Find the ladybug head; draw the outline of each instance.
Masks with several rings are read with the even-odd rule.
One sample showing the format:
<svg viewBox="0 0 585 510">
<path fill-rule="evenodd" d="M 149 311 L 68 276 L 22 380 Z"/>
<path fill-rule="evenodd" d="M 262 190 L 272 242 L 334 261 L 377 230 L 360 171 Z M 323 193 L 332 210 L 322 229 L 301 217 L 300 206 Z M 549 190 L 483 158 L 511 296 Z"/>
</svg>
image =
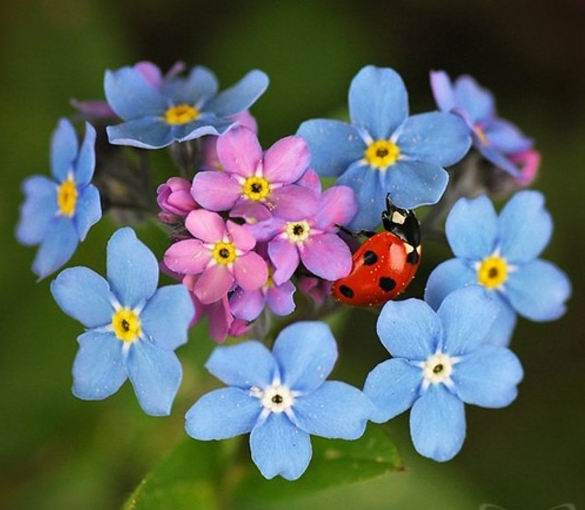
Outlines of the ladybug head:
<svg viewBox="0 0 585 510">
<path fill-rule="evenodd" d="M 420 224 L 413 210 L 402 209 L 394 206 L 387 194 L 386 201 L 386 209 L 382 214 L 382 220 L 384 229 L 396 235 L 415 248 L 419 246 L 421 241 Z"/>
</svg>

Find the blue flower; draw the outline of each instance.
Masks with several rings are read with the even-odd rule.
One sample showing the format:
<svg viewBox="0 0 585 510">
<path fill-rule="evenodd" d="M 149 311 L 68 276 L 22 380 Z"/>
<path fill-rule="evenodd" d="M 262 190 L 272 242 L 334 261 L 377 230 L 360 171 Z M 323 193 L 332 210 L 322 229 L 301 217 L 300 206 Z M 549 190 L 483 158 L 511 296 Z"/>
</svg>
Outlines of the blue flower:
<svg viewBox="0 0 585 510">
<path fill-rule="evenodd" d="M 96 132 L 90 124 L 86 123 L 86 131 L 84 140 L 80 149 L 74 127 L 65 119 L 61 119 L 52 137 L 51 148 L 51 165 L 52 179 L 39 175 L 32 176 L 24 181 L 22 189 L 26 197 L 20 211 L 20 220 L 15 234 L 20 243 L 31 246 L 40 245 L 32 267 L 33 272 L 40 278 L 44 278 L 64 265 L 73 255 L 80 241 L 84 240 L 91 226 L 98 222 L 102 214 L 99 191 L 91 183 L 95 166 L 95 144 Z"/>
<path fill-rule="evenodd" d="M 268 78 L 262 71 L 254 70 L 243 77 L 236 85 L 219 93 L 217 79 L 211 71 L 203 67 L 194 67 L 187 77 L 179 77 L 173 71 L 164 78 L 157 67 L 149 63 L 140 63 L 133 67 L 124 67 L 118 70 L 106 72 L 104 86 L 107 100 L 111 108 L 125 122 L 106 128 L 110 143 L 149 149 L 156 149 L 168 146 L 175 142 L 183 142 L 207 135 L 221 135 L 237 123 L 232 117 L 250 107 L 264 92 L 268 85 Z"/>
<path fill-rule="evenodd" d="M 107 246 L 107 281 L 92 270 L 82 267 L 66 269 L 52 282 L 51 291 L 56 302 L 65 313 L 83 324 L 88 330 L 77 338 L 80 346 L 73 367 L 73 394 L 83 400 L 103 400 L 116 392 L 129 377 L 142 408 L 147 414 L 157 416 L 169 414 L 182 377 L 182 370 L 174 350 L 187 341 L 188 326 L 194 314 L 194 308 L 186 288 L 182 285 L 165 286 L 157 290 L 159 269 L 155 256 L 136 236 L 130 227 L 118 229 L 112 236 Z"/>
<path fill-rule="evenodd" d="M 308 467 L 312 453 L 309 434 L 330 438 L 357 439 L 362 435 L 372 410 L 371 404 L 361 391 L 342 382 L 324 381 L 331 371 L 337 357 L 336 343 L 328 326 L 320 322 L 298 322 L 284 329 L 279 335 L 271 352 L 262 344 L 256 341 L 249 341 L 235 346 L 215 348 L 205 368 L 230 387 L 213 391 L 201 397 L 186 414 L 186 432 L 194 438 L 201 440 L 219 440 L 250 432 L 250 446 L 253 460 L 265 478 L 270 479 L 278 475 L 290 480 L 298 479 Z"/>
<path fill-rule="evenodd" d="M 431 86 L 437 105 L 441 111 L 455 113 L 461 116 L 467 124 L 473 136 L 474 147 L 487 159 L 496 166 L 516 177 L 521 177 L 521 173 L 518 167 L 510 160 L 510 156 L 524 152 L 532 148 L 533 140 L 525 136 L 514 124 L 497 116 L 494 99 L 491 93 L 480 86 L 472 77 L 464 75 L 457 78 L 454 85 L 445 71 L 431 72 Z"/>
<path fill-rule="evenodd" d="M 545 208 L 543 194 L 533 191 L 523 191 L 516 194 L 505 206 L 498 217 L 490 200 L 485 195 L 471 200 L 462 198 L 454 205 L 446 221 L 446 232 L 449 243 L 456 257 L 440 264 L 429 276 L 424 298 L 435 310 L 450 292 L 464 286 L 477 285 L 500 304 L 500 313 L 489 340 L 496 345 L 508 345 L 516 322 L 517 314 L 534 321 L 548 321 L 557 319 L 565 313 L 565 302 L 571 294 L 571 285 L 566 275 L 554 265 L 538 258 L 550 240 L 553 228 L 551 216 Z"/>
<path fill-rule="evenodd" d="M 434 204 L 441 198 L 448 181 L 448 174 L 442 167 L 455 164 L 468 152 L 471 142 L 468 128 L 460 118 L 448 113 L 433 112 L 409 116 L 407 92 L 400 76 L 393 69 L 368 66 L 360 70 L 351 83 L 349 94 L 349 109 L 351 124 L 334 120 L 314 119 L 302 123 L 297 133 L 306 139 L 311 149 L 312 165 L 320 175 L 338 177 L 337 183 L 354 188 L 360 209 L 350 226 L 355 229 L 372 229 L 380 223 L 380 216 L 385 207 L 385 198 L 388 193 L 396 206 L 409 209 L 428 204 Z"/>
<path fill-rule="evenodd" d="M 382 310 L 376 327 L 382 343 L 393 357 L 377 365 L 367 377 L 364 392 L 374 403 L 376 410 L 371 419 L 379 423 L 385 422 L 410 408 L 410 428 L 413 444 L 420 454 L 438 461 L 448 461 L 460 451 L 466 435 L 464 403 L 489 408 L 500 408 L 508 405 L 517 397 L 517 384 L 522 380 L 523 371 L 519 360 L 508 348 L 486 344 L 486 338 L 498 312 L 497 305 L 477 288 L 457 290 L 446 298 L 436 313 L 423 301 L 416 299 L 387 303 Z"/>
</svg>

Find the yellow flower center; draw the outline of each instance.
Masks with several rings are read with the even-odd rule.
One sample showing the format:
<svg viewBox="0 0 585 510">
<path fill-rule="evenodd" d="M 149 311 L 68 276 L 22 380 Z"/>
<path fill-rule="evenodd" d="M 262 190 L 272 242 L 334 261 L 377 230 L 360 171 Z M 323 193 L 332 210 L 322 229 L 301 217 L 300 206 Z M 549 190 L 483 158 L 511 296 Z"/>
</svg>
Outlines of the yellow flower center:
<svg viewBox="0 0 585 510">
<path fill-rule="evenodd" d="M 122 308 L 115 312 L 112 318 L 112 328 L 118 339 L 124 342 L 133 342 L 141 335 L 141 322 L 137 313 L 128 308 Z"/>
<path fill-rule="evenodd" d="M 285 234 L 288 239 L 293 242 L 302 242 L 308 239 L 310 232 L 311 228 L 307 221 L 300 221 L 296 222 L 291 222 L 287 223 Z"/>
<path fill-rule="evenodd" d="M 252 201 L 261 201 L 265 199 L 270 193 L 270 185 L 268 181 L 263 177 L 253 176 L 254 177 L 249 177 L 243 182 L 242 187 L 242 192 L 245 197 Z"/>
<path fill-rule="evenodd" d="M 394 143 L 392 141 L 381 139 L 372 142 L 366 149 L 364 153 L 364 157 L 370 166 L 376 168 L 383 170 L 392 165 L 399 159 L 400 153 L 399 147 Z"/>
<path fill-rule="evenodd" d="M 489 141 L 482 127 L 478 125 L 476 125 L 473 129 L 481 144 L 484 145 L 489 145 Z"/>
<path fill-rule="evenodd" d="M 477 278 L 479 283 L 489 289 L 496 289 L 501 287 L 507 279 L 509 270 L 506 260 L 499 256 L 495 255 L 488 256 L 480 262 L 477 268 Z"/>
<path fill-rule="evenodd" d="M 175 125 L 180 125 L 185 124 L 194 120 L 199 116 L 199 112 L 197 108 L 188 104 L 178 104 L 180 105 L 173 106 L 167 109 L 165 113 L 165 120 L 168 124 Z"/>
<path fill-rule="evenodd" d="M 76 205 L 78 196 L 78 192 L 74 181 L 72 177 L 68 177 L 58 188 L 57 199 L 58 208 L 61 215 L 71 217 L 75 214 Z"/>
<path fill-rule="evenodd" d="M 234 262 L 237 258 L 236 249 L 233 243 L 219 242 L 214 245 L 212 252 L 212 256 L 216 263 L 222 265 L 228 265 Z"/>
</svg>

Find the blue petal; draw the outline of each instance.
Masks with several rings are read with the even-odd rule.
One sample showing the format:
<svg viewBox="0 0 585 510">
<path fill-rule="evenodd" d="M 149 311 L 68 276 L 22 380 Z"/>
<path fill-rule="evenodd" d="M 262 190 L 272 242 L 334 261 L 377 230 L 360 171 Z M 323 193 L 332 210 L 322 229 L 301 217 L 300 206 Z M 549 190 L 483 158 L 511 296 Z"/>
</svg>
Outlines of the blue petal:
<svg viewBox="0 0 585 510">
<path fill-rule="evenodd" d="M 482 343 L 486 343 L 488 334 L 500 310 L 500 303 L 492 298 L 484 288 L 480 286 L 473 285 L 453 292 L 446 297 L 436 312 L 442 323 L 444 334 L 443 351 L 452 356 L 458 356 L 475 351 Z"/>
<path fill-rule="evenodd" d="M 413 209 L 423 205 L 430 205 L 438 202 L 446 189 L 449 179 L 448 173 L 438 165 L 422 161 L 400 160 L 385 171 L 385 191 L 389 193 L 392 201 L 398 208 Z"/>
<path fill-rule="evenodd" d="M 566 302 L 571 294 L 571 284 L 566 274 L 553 264 L 542 260 L 536 260 L 525 265 L 521 266 L 515 271 L 511 273 L 505 285 L 505 293 L 512 305 L 520 315 L 534 321 L 547 321 L 559 319 L 566 311 Z"/>
<path fill-rule="evenodd" d="M 395 357 L 411 360 L 424 360 L 436 351 L 437 346 L 442 334 L 441 324 L 435 312 L 422 300 L 412 298 L 401 301 L 389 301 L 383 307 L 377 322 L 377 333 L 384 347 Z"/>
<path fill-rule="evenodd" d="M 94 331 L 89 331 L 77 337 L 80 347 L 75 359 L 73 367 L 73 394 L 80 399 L 89 400 L 102 400 L 117 392 L 127 378 L 127 373 L 122 353 L 123 343 L 117 339 L 113 333 L 101 333 Z"/>
<path fill-rule="evenodd" d="M 39 244 L 45 237 L 50 224 L 57 214 L 57 186 L 55 182 L 43 176 L 33 176 L 26 179 L 22 185 L 22 190 L 26 198 L 20 210 L 20 219 L 16 231 L 16 236 L 19 242 L 25 245 L 32 245 Z"/>
<path fill-rule="evenodd" d="M 485 128 L 485 134 L 491 145 L 505 154 L 511 154 L 528 150 L 533 147 L 533 140 L 527 137 L 512 123 L 501 119 L 495 119 Z"/>
<path fill-rule="evenodd" d="M 374 422 L 381 423 L 388 421 L 411 407 L 414 401 L 419 395 L 419 390 L 422 380 L 422 373 L 421 368 L 415 366 L 404 359 L 396 358 L 379 363 L 368 375 L 364 387 L 364 392 L 374 404 L 375 410 L 370 419 Z"/>
<path fill-rule="evenodd" d="M 392 134 L 404 121 L 408 115 L 408 98 L 406 89 L 401 77 L 391 68 L 380 68 L 370 65 L 361 69 L 352 80 L 349 91 L 349 109 L 352 122 L 355 126 L 364 130 L 375 139 L 388 139 Z"/>
<path fill-rule="evenodd" d="M 64 270 L 51 284 L 51 294 L 63 312 L 82 323 L 86 328 L 95 328 L 105 326 L 111 323 L 114 310 L 111 300 L 110 288 L 106 280 L 94 271 L 85 267 L 77 267 Z"/>
<path fill-rule="evenodd" d="M 451 249 L 456 256 L 472 261 L 478 261 L 493 253 L 496 247 L 496 241 L 498 233 L 498 219 L 492 203 L 487 196 L 483 195 L 474 199 L 461 198 L 455 204 L 448 215 L 445 227 L 446 233 Z"/>
<path fill-rule="evenodd" d="M 193 105 L 199 108 L 207 101 L 211 98 L 216 95 L 218 88 L 217 78 L 213 72 L 205 67 L 201 66 L 196 66 L 190 72 L 188 78 L 176 78 L 165 84 L 162 89 L 163 94 L 171 98 L 173 104 L 180 104 L 185 103 Z"/>
<path fill-rule="evenodd" d="M 199 440 L 221 440 L 250 432 L 257 422 L 262 408 L 259 399 L 251 396 L 245 391 L 234 387 L 219 389 L 203 395 L 190 409 L 186 415 L 186 431 L 189 436 Z"/>
<path fill-rule="evenodd" d="M 101 204 L 99 191 L 95 186 L 90 184 L 84 189 L 81 192 L 76 205 L 76 209 L 74 219 L 76 229 L 80 240 L 84 240 L 90 228 L 100 220 L 102 216 Z"/>
<path fill-rule="evenodd" d="M 337 176 L 346 170 L 353 163 L 362 159 L 366 145 L 352 125 L 336 120 L 314 119 L 303 122 L 296 133 L 305 139 L 309 147 L 311 155 L 311 168 L 315 169 L 320 176 Z"/>
<path fill-rule="evenodd" d="M 444 166 L 450 166 L 461 160 L 467 153 L 471 145 L 470 129 L 460 117 L 449 113 L 435 112 L 431 112 L 410 116 L 401 129 L 397 141 L 401 154 L 413 159 Z"/>
<path fill-rule="evenodd" d="M 493 146 L 485 144 L 475 136 L 474 141 L 474 145 L 481 154 L 481 155 L 498 168 L 506 172 L 514 177 L 520 177 L 521 175 L 520 171 L 516 165 L 502 153 Z"/>
<path fill-rule="evenodd" d="M 207 135 L 220 136 L 237 124 L 231 119 L 224 119 L 218 118 L 210 114 L 202 118 L 190 123 L 182 125 L 172 126 L 171 130 L 174 140 L 182 142 L 198 138 Z"/>
<path fill-rule="evenodd" d="M 418 453 L 436 461 L 442 462 L 450 460 L 461 450 L 466 434 L 466 428 L 464 404 L 460 399 L 448 391 L 443 384 L 430 386 L 426 392 L 415 402 L 412 408 L 410 418 L 410 426 L 412 441 Z"/>
<path fill-rule="evenodd" d="M 95 150 L 96 132 L 92 125 L 86 122 L 85 125 L 85 136 L 77 160 L 75 167 L 75 181 L 78 187 L 85 187 L 90 183 L 93 177 L 95 166 Z"/>
<path fill-rule="evenodd" d="M 188 328 L 194 315 L 194 305 L 185 286 L 180 284 L 160 288 L 149 301 L 140 315 L 143 331 L 155 344 L 164 349 L 173 350 L 187 342 L 188 336 Z"/>
<path fill-rule="evenodd" d="M 284 413 L 273 413 L 262 423 L 254 427 L 250 436 L 250 444 L 252 459 L 265 478 L 271 479 L 278 475 L 288 480 L 296 480 L 304 473 L 308 466 L 312 455 L 312 450 L 309 435 L 295 426 Z"/>
<path fill-rule="evenodd" d="M 273 349 L 273 354 L 279 366 L 283 384 L 296 391 L 307 392 L 312 391 L 319 387 L 331 372 L 337 358 L 337 345 L 329 327 L 325 322 L 309 321 L 301 321 L 288 326 L 281 331 L 276 340 Z"/>
<path fill-rule="evenodd" d="M 430 71 L 430 78 L 432 91 L 436 104 L 441 111 L 448 112 L 455 108 L 455 101 L 454 90 L 450 79 L 447 73 L 443 71 Z"/>
<path fill-rule="evenodd" d="M 113 292 L 122 305 L 128 307 L 135 307 L 143 303 L 155 294 L 158 283 L 159 269 L 157 260 L 153 253 L 137 238 L 135 232 L 129 227 L 119 228 L 111 237 L 107 246 L 107 277 Z"/>
<path fill-rule="evenodd" d="M 457 106 L 463 109 L 473 124 L 480 121 L 484 121 L 492 117 L 495 112 L 494 100 L 492 94 L 486 89 L 482 87 L 470 76 L 461 76 L 456 80 L 454 92 Z"/>
<path fill-rule="evenodd" d="M 149 116 L 160 116 L 166 109 L 165 99 L 158 90 L 147 82 L 141 73 L 134 68 L 128 67 L 124 67 L 116 71 L 106 71 L 104 82 L 104 86 L 106 98 L 110 106 L 119 117 L 125 120 L 131 120 Z"/>
<path fill-rule="evenodd" d="M 350 166 L 346 172 L 341 175 L 337 181 L 337 185 L 343 185 L 351 187 L 354 191 L 357 202 L 359 207 L 358 212 L 349 225 L 349 228 L 356 231 L 364 229 L 371 230 L 376 228 L 381 222 L 381 215 L 386 206 L 385 197 L 386 195 L 384 187 L 382 173 L 358 161 Z"/>
<path fill-rule="evenodd" d="M 182 376 L 181 364 L 174 352 L 163 349 L 146 340 L 140 340 L 132 344 L 128 352 L 127 365 L 128 375 L 140 404 L 145 413 L 154 416 L 165 416 L 170 415 L 173 402 L 181 382 Z"/>
<path fill-rule="evenodd" d="M 237 386 L 247 390 L 253 386 L 263 388 L 270 385 L 278 374 L 277 365 L 271 353 L 264 345 L 257 341 L 248 341 L 237 345 L 226 347 L 217 347 L 212 353 L 205 366 L 210 373 L 229 386 Z"/>
<path fill-rule="evenodd" d="M 61 216 L 54 219 L 48 227 L 46 233 L 34 260 L 32 268 L 33 272 L 41 279 L 52 273 L 64 265 L 73 255 L 78 245 L 79 239 L 73 222 L 71 218 Z"/>
<path fill-rule="evenodd" d="M 455 290 L 471 285 L 477 284 L 477 279 L 475 271 L 467 264 L 459 259 L 455 258 L 446 261 L 438 265 L 431 273 L 427 281 L 424 297 L 425 301 L 435 310 L 439 307 L 445 297 Z"/>
<path fill-rule="evenodd" d="M 507 301 L 507 300 L 501 298 L 499 292 L 494 292 L 490 294 L 500 303 L 500 310 L 495 321 L 494 322 L 487 335 L 487 342 L 488 344 L 500 347 L 507 347 L 510 343 L 517 321 L 517 315 L 515 311 Z"/>
<path fill-rule="evenodd" d="M 257 70 L 253 70 L 248 73 L 237 83 L 231 87 L 221 92 L 204 105 L 204 111 L 209 111 L 214 113 L 220 117 L 228 117 L 234 115 L 247 109 L 254 104 L 259 97 L 264 93 L 268 86 L 269 82 L 268 76 L 264 72 Z"/>
<path fill-rule="evenodd" d="M 159 149 L 171 145 L 174 141 L 171 126 L 166 123 L 159 117 L 150 116 L 107 127 L 108 138 L 110 143 L 116 145 L 124 145 L 147 149 Z"/>
<path fill-rule="evenodd" d="M 369 399 L 358 389 L 345 383 L 336 381 L 326 381 L 315 391 L 295 399 L 293 409 L 294 415 L 291 419 L 300 429 L 310 434 L 328 438 L 339 438 L 349 440 L 353 440 L 362 436 L 365 430 L 367 422 L 373 411 L 373 406 Z"/>
<path fill-rule="evenodd" d="M 51 158 L 51 170 L 54 177 L 60 182 L 64 181 L 67 177 L 69 172 L 73 170 L 73 165 L 77 156 L 78 148 L 78 142 L 76 133 L 72 124 L 66 119 L 60 119 L 57 126 L 52 135 L 50 152 Z"/>
<path fill-rule="evenodd" d="M 480 347 L 477 351 L 465 357 L 453 368 L 452 379 L 455 384 L 456 392 L 460 399 L 466 403 L 491 408 L 500 408 L 509 405 L 517 396 L 517 384 L 523 379 L 523 369 L 516 355 L 508 349 L 491 345 Z"/>
<path fill-rule="evenodd" d="M 515 194 L 502 209 L 499 218 L 500 240 L 500 249 L 502 256 L 512 263 L 525 263 L 537 258 L 548 244 L 552 235 L 553 226 L 551 216 L 544 206 L 544 197 L 542 193 L 535 191 L 522 191 Z"/>
</svg>

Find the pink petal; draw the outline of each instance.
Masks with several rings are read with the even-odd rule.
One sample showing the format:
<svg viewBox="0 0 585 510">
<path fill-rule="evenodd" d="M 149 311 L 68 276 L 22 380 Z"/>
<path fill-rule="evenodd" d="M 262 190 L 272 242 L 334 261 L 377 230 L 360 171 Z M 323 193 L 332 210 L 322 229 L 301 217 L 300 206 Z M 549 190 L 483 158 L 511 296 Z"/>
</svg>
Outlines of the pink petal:
<svg viewBox="0 0 585 510">
<path fill-rule="evenodd" d="M 234 319 L 228 330 L 228 335 L 236 337 L 242 336 L 249 332 L 251 328 L 251 324 L 246 321 L 239 319 Z"/>
<path fill-rule="evenodd" d="M 325 280 L 311 276 L 304 276 L 298 279 L 298 284 L 299 290 L 304 294 L 312 298 L 317 305 L 322 305 L 331 292 L 331 284 Z"/>
<path fill-rule="evenodd" d="M 134 69 L 139 72 L 148 83 L 153 87 L 158 89 L 162 84 L 163 79 L 162 74 L 159 68 L 154 64 L 145 60 L 134 65 Z"/>
<path fill-rule="evenodd" d="M 267 220 L 257 223 L 246 225 L 246 229 L 255 237 L 257 241 L 270 241 L 283 230 L 285 223 L 286 222 L 281 219 L 273 217 Z"/>
<path fill-rule="evenodd" d="M 317 276 L 330 281 L 334 281 L 348 275 L 352 266 L 352 257 L 348 245 L 335 234 L 326 233 L 311 237 L 305 244 L 301 254 L 301 258 L 307 269 Z"/>
<path fill-rule="evenodd" d="M 278 141 L 267 150 L 264 156 L 264 175 L 270 183 L 293 183 L 302 177 L 302 176 L 307 169 L 310 161 L 310 153 L 307 145 L 303 138 L 299 136 L 289 136 Z"/>
<path fill-rule="evenodd" d="M 253 224 L 270 219 L 273 216 L 264 204 L 257 202 L 253 202 L 243 199 L 238 201 L 230 212 L 230 217 L 245 219 L 247 223 Z"/>
<path fill-rule="evenodd" d="M 201 273 L 208 264 L 211 257 L 210 251 L 204 247 L 201 241 L 194 239 L 189 239 L 174 243 L 166 251 L 164 257 L 164 264 L 171 270 L 177 273 L 195 275 Z"/>
<path fill-rule="evenodd" d="M 244 177 L 252 176 L 258 167 L 262 159 L 262 149 L 254 132 L 243 127 L 236 127 L 220 137 L 217 143 L 217 152 L 218 158 L 224 169 L 230 173 L 235 173 Z"/>
<path fill-rule="evenodd" d="M 312 169 L 310 167 L 296 183 L 301 186 L 306 187 L 314 191 L 315 193 L 320 194 L 322 190 L 321 182 L 319 175 Z"/>
<path fill-rule="evenodd" d="M 189 213 L 185 222 L 186 227 L 193 236 L 207 243 L 214 243 L 222 240 L 226 233 L 224 220 L 216 213 L 204 210 L 196 210 Z"/>
<path fill-rule="evenodd" d="M 333 186 L 327 190 L 322 194 L 319 206 L 319 210 L 315 218 L 316 225 L 321 229 L 330 229 L 336 225 L 347 225 L 353 218 L 357 212 L 358 207 L 353 189 L 346 186 Z"/>
<path fill-rule="evenodd" d="M 275 267 L 275 271 L 273 275 L 273 279 L 276 284 L 280 285 L 289 280 L 298 266 L 299 262 L 299 255 L 296 246 L 292 243 L 285 239 L 278 238 L 271 241 L 268 246 L 268 253 L 271 261 Z"/>
<path fill-rule="evenodd" d="M 288 220 L 301 220 L 313 217 L 319 206 L 318 194 L 308 188 L 294 184 L 279 187 L 271 193 L 270 201 L 273 205 L 272 214 L 281 218 Z"/>
<path fill-rule="evenodd" d="M 214 211 L 220 211 L 229 210 L 236 203 L 242 192 L 241 185 L 227 173 L 218 171 L 204 171 L 196 174 L 193 181 L 191 192 L 196 201 L 204 208 Z"/>
<path fill-rule="evenodd" d="M 205 270 L 201 275 L 195 284 L 194 289 L 194 293 L 201 302 L 205 304 L 209 304 L 219 300 L 226 296 L 228 292 L 231 288 L 234 282 L 234 278 L 225 265 L 215 265 Z"/>
<path fill-rule="evenodd" d="M 230 299 L 230 307 L 232 312 L 235 317 L 248 321 L 254 321 L 260 314 L 264 307 L 266 300 L 261 290 L 245 291 L 239 288 Z"/>
<path fill-rule="evenodd" d="M 266 302 L 270 310 L 277 315 L 284 316 L 291 314 L 295 308 L 295 304 L 293 296 L 296 290 L 294 285 L 289 280 L 283 284 L 278 286 L 274 286 L 268 289 Z"/>
<path fill-rule="evenodd" d="M 232 116 L 231 119 L 236 122 L 241 126 L 246 128 L 256 133 L 258 132 L 258 128 L 256 120 L 254 116 L 247 110 L 246 110 Z"/>
<path fill-rule="evenodd" d="M 244 252 L 247 252 L 253 249 L 256 243 L 254 236 L 249 232 L 244 227 L 233 222 L 228 220 L 226 223 L 227 229 L 230 235 L 233 242 L 238 249 Z"/>
<path fill-rule="evenodd" d="M 236 282 L 245 290 L 254 290 L 258 289 L 264 285 L 268 278 L 268 270 L 266 262 L 261 256 L 254 252 L 250 252 L 245 255 L 238 257 L 234 264 L 234 271 Z"/>
<path fill-rule="evenodd" d="M 208 316 L 209 324 L 209 333 L 212 339 L 219 343 L 224 342 L 228 334 L 229 329 L 234 320 L 229 307 L 227 296 L 220 300 L 206 307 L 206 312 Z"/>
</svg>

